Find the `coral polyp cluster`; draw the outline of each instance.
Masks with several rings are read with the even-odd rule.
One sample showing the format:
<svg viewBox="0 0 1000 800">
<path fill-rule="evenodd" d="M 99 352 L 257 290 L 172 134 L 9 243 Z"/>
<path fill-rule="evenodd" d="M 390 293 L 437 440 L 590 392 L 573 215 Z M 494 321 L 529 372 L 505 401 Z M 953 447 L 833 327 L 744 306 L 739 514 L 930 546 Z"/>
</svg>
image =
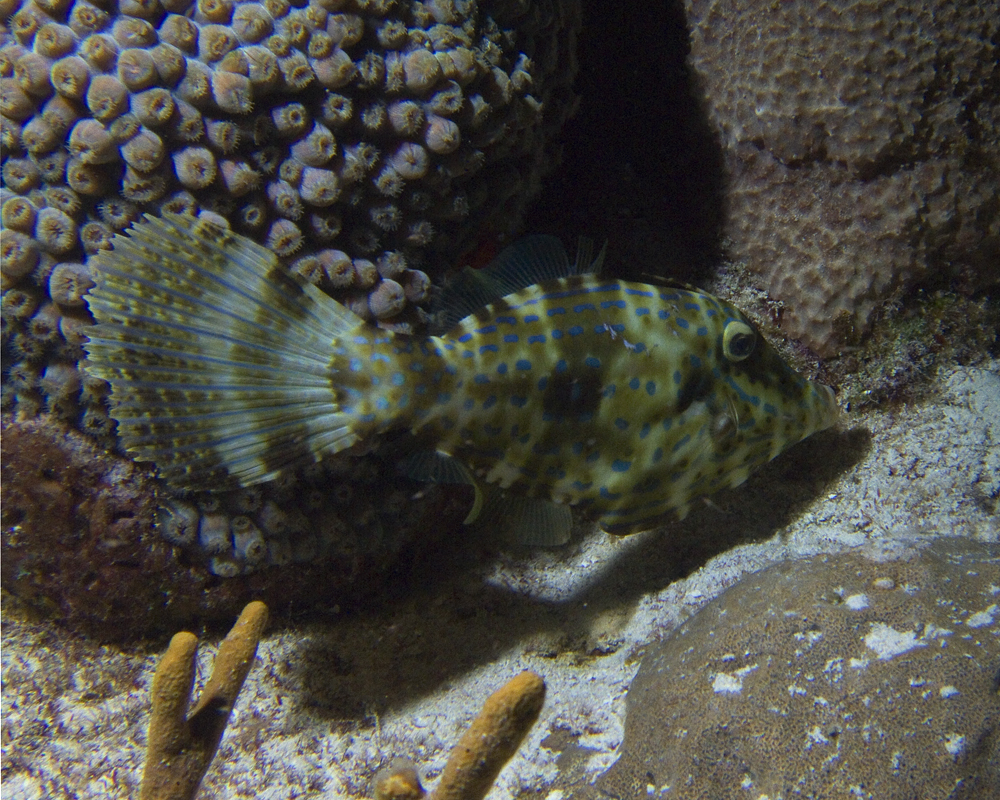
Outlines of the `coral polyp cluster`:
<svg viewBox="0 0 1000 800">
<path fill-rule="evenodd" d="M 724 231 L 730 256 L 746 264 L 773 299 L 782 304 L 782 328 L 825 358 L 851 349 L 872 326 L 886 302 L 918 283 L 950 283 L 972 293 L 1000 280 L 1000 215 L 996 188 L 1000 180 L 1000 107 L 997 103 L 1000 55 L 1000 2 L 876 3 L 842 0 L 817 3 L 773 3 L 756 0 L 685 0 L 691 35 L 690 64 L 697 94 L 721 144 L 725 172 Z"/>
<path fill-rule="evenodd" d="M 363 317 L 406 330 L 415 323 L 435 274 L 451 266 L 448 261 L 483 233 L 512 229 L 555 155 L 549 140 L 572 109 L 573 37 L 580 15 L 573 0 L 543 8 L 508 2 L 369 0 L 133 0 L 117 3 L 101 0 L 1 0 L 0 10 L 0 109 L 2 132 L 4 343 L 15 367 L 5 379 L 5 407 L 27 418 L 46 408 L 70 422 L 106 434 L 110 428 L 99 389 L 75 378 L 94 397 L 51 395 L 39 381 L 50 363 L 73 370 L 80 357 L 77 330 L 91 320 L 79 299 L 88 287 L 87 256 L 111 246 L 112 237 L 148 211 L 211 215 L 274 250 L 290 268 L 334 295 Z"/>
</svg>

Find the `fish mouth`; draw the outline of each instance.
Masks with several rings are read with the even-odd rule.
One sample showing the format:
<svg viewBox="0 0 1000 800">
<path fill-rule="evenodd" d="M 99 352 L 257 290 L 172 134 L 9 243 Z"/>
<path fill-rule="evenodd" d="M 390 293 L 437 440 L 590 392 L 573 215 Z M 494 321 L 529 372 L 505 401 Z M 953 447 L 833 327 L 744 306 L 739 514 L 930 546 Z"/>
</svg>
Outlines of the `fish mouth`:
<svg viewBox="0 0 1000 800">
<path fill-rule="evenodd" d="M 842 413 L 833 388 L 824 384 L 814 384 L 818 397 L 817 407 L 819 411 L 818 416 L 819 423 L 813 432 L 825 430 L 835 426 L 841 421 Z"/>
</svg>

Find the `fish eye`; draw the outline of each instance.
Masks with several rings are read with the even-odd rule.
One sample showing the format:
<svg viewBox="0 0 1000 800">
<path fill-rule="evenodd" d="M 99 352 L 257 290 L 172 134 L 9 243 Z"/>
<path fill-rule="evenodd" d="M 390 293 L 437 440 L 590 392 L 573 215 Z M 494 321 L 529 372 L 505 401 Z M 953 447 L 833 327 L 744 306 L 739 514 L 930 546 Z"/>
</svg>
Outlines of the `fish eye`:
<svg viewBox="0 0 1000 800">
<path fill-rule="evenodd" d="M 756 334 L 750 326 L 740 320 L 732 320 L 725 327 L 723 337 L 723 353 L 728 360 L 736 362 L 741 361 L 750 356 L 754 349 L 756 341 Z"/>
</svg>

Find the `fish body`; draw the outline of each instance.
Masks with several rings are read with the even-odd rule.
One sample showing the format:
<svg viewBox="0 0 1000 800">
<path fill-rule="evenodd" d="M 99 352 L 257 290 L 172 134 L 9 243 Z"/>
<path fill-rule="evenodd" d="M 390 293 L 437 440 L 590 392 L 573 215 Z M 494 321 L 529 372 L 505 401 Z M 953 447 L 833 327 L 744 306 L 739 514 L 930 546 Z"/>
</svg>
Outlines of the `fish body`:
<svg viewBox="0 0 1000 800">
<path fill-rule="evenodd" d="M 388 431 L 407 428 L 422 448 L 435 454 L 438 476 L 505 491 L 503 506 L 520 514 L 520 525 L 544 527 L 542 541 L 564 541 L 570 520 L 565 505 L 581 505 L 597 515 L 607 532 L 626 533 L 649 528 L 668 511 L 684 516 L 693 499 L 743 482 L 751 470 L 817 430 L 831 426 L 838 415 L 832 389 L 795 374 L 735 307 L 707 293 L 601 278 L 584 263 L 570 264 L 557 240 L 535 236 L 505 251 L 494 265 L 445 294 L 446 330 L 437 336 L 402 336 L 368 325 L 318 290 L 289 277 L 269 251 L 217 226 L 185 216 L 142 221 L 110 251 L 97 255 L 97 283 L 89 302 L 99 324 L 90 340 L 88 371 L 111 382 L 120 438 L 135 458 L 154 461 L 168 482 L 204 490 L 256 483 Z"/>
</svg>

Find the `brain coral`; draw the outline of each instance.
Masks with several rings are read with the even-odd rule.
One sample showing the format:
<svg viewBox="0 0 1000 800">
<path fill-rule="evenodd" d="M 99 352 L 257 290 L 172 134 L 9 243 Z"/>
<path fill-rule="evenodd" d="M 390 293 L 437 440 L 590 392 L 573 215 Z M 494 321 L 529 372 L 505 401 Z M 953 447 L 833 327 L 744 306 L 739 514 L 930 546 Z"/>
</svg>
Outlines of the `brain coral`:
<svg viewBox="0 0 1000 800">
<path fill-rule="evenodd" d="M 760 0 L 686 0 L 691 32 L 690 63 L 707 116 L 720 135 L 727 168 L 726 231 L 732 257 L 745 260 L 774 299 L 782 302 L 784 329 L 823 355 L 832 355 L 869 327 L 880 306 L 896 292 L 918 281 L 953 280 L 973 289 L 1000 279 L 1000 213 L 996 188 L 1000 183 L 1000 3 L 953 0 L 916 4 L 846 0 L 771 3 Z"/>
<path fill-rule="evenodd" d="M 575 0 L 542 5 L 504 0 L 264 0 L 130 0 L 114 4 L 106 0 L 0 0 L 0 121 L 2 125 L 2 259 L 4 374 L 4 408 L 26 419 L 45 409 L 92 433 L 109 434 L 102 388 L 75 372 L 82 329 L 91 321 L 80 299 L 89 284 L 86 259 L 142 213 L 169 210 L 214 215 L 272 248 L 287 264 L 365 316 L 405 329 L 419 319 L 414 305 L 425 300 L 433 276 L 485 230 L 510 231 L 557 155 L 552 137 L 572 110 L 573 41 L 580 14 Z M 44 378 L 51 364 L 59 365 L 58 392 Z"/>
<path fill-rule="evenodd" d="M 997 666 L 1000 661 L 1000 615 L 996 595 L 1000 577 L 997 546 L 940 539 L 920 555 L 881 563 L 853 553 L 780 564 L 744 579 L 697 613 L 668 639 L 650 648 L 628 693 L 625 732 L 621 758 L 582 797 L 619 798 L 818 797 L 913 798 L 986 798 L 1000 794 L 1000 699 L 997 694 Z"/>
</svg>

